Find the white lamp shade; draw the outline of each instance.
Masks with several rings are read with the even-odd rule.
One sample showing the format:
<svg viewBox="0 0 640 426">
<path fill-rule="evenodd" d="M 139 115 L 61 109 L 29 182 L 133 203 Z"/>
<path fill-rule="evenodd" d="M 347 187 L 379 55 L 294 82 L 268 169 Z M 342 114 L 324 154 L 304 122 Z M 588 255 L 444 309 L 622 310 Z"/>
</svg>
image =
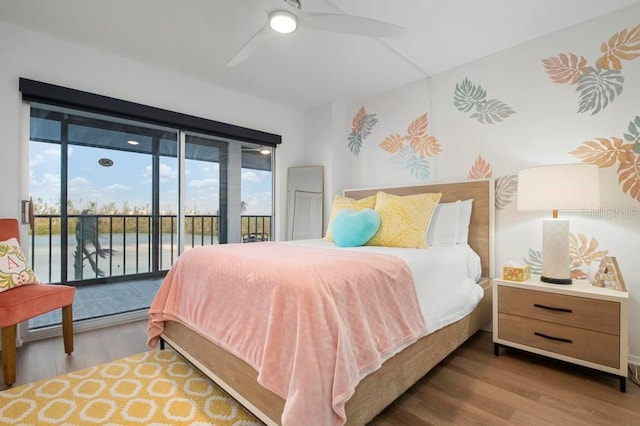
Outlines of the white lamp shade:
<svg viewBox="0 0 640 426">
<path fill-rule="evenodd" d="M 532 168 L 521 170 L 518 175 L 517 210 L 523 211 L 528 210 L 567 210 L 596 209 L 600 206 L 598 165 L 578 163 L 546 166 Z"/>
</svg>

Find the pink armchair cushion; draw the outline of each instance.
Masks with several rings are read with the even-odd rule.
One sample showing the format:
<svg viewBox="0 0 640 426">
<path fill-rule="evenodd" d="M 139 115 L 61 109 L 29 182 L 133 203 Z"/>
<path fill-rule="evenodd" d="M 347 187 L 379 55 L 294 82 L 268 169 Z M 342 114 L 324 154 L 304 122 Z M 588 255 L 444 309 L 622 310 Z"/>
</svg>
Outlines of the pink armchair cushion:
<svg viewBox="0 0 640 426">
<path fill-rule="evenodd" d="M 7 240 L 11 238 L 15 238 L 19 239 L 19 227 L 17 219 L 9 218 L 0 218 L 0 241 Z"/>
<path fill-rule="evenodd" d="M 67 306 L 73 303 L 75 291 L 74 287 L 63 285 L 28 285 L 10 289 L 10 290 L 0 293 L 0 327 L 10 326 L 61 307 Z"/>
</svg>

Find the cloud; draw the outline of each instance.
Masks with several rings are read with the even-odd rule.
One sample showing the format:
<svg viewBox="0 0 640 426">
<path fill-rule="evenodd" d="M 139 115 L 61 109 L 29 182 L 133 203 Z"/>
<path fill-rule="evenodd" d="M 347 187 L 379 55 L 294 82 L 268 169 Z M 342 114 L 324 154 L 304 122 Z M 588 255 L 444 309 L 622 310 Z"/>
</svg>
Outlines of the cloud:
<svg viewBox="0 0 640 426">
<path fill-rule="evenodd" d="M 54 161 L 54 164 L 59 164 L 60 160 L 60 149 L 57 145 L 56 147 L 48 148 L 39 153 L 32 155 L 29 162 L 32 168 L 49 162 Z"/>
<path fill-rule="evenodd" d="M 40 165 L 44 163 L 44 156 L 41 154 L 36 154 L 30 158 L 30 167 L 32 168 Z"/>
<path fill-rule="evenodd" d="M 119 184 L 115 183 L 117 184 L 108 185 L 106 188 L 107 191 L 112 192 L 122 191 L 126 191 L 130 189 L 130 187 L 125 185 Z"/>
<path fill-rule="evenodd" d="M 160 179 L 165 181 L 170 179 L 174 179 L 178 176 L 178 172 L 167 165 L 162 163 L 160 163 L 159 168 L 159 173 Z"/>
<path fill-rule="evenodd" d="M 74 177 L 76 178 L 69 179 L 67 187 L 68 187 L 69 199 L 83 198 L 84 199 L 94 199 L 100 196 L 100 193 L 93 187 L 91 182 L 87 179 L 83 177 Z"/>
<path fill-rule="evenodd" d="M 241 177 L 242 181 L 242 182 L 251 183 L 258 183 L 262 181 L 263 177 L 251 171 L 245 171 L 247 172 L 243 172 Z"/>
<path fill-rule="evenodd" d="M 212 178 L 206 178 L 208 179 L 195 180 L 191 181 L 188 186 L 194 188 L 198 189 L 214 187 L 218 185 L 218 179 Z"/>
<path fill-rule="evenodd" d="M 178 175 L 178 172 L 166 164 L 160 163 L 159 168 L 159 176 L 161 182 L 165 182 L 172 179 L 176 179 Z M 147 166 L 143 177 L 149 182 L 151 181 L 152 173 L 152 165 Z"/>
<path fill-rule="evenodd" d="M 41 194 L 40 193 L 54 196 L 59 198 L 60 188 L 60 175 L 58 174 L 44 173 L 39 180 L 35 175 L 31 174 L 30 186 L 33 193 Z"/>
</svg>

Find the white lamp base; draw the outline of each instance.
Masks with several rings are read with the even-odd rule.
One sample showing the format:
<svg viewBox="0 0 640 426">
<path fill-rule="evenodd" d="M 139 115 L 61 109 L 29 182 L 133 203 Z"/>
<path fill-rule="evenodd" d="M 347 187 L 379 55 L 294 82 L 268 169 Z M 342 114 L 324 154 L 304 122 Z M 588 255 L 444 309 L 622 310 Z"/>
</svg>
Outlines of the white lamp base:
<svg viewBox="0 0 640 426">
<path fill-rule="evenodd" d="M 568 219 L 550 218 L 543 220 L 543 251 L 542 255 L 543 261 L 543 268 L 541 281 L 556 284 L 572 284 L 569 267 L 570 262 L 569 253 L 569 223 Z"/>
</svg>

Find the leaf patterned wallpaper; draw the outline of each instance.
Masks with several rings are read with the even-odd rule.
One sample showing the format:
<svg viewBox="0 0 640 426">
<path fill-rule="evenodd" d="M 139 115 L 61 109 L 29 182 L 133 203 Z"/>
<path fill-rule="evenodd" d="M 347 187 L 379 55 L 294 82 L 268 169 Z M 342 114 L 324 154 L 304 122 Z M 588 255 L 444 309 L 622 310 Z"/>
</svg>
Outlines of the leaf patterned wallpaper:
<svg viewBox="0 0 640 426">
<path fill-rule="evenodd" d="M 594 115 L 600 112 L 616 99 L 622 92 L 625 79 L 622 73 L 623 64 L 622 60 L 630 61 L 640 56 L 640 23 L 631 30 L 624 29 L 614 34 L 608 41 L 601 44 L 600 49 L 602 56 L 596 60 L 595 67 L 589 66 L 586 58 L 570 53 L 562 54 L 541 61 L 549 77 L 553 82 L 561 84 L 577 85 L 575 90 L 579 92 L 578 107 L 578 113 L 590 112 Z"/>
</svg>

